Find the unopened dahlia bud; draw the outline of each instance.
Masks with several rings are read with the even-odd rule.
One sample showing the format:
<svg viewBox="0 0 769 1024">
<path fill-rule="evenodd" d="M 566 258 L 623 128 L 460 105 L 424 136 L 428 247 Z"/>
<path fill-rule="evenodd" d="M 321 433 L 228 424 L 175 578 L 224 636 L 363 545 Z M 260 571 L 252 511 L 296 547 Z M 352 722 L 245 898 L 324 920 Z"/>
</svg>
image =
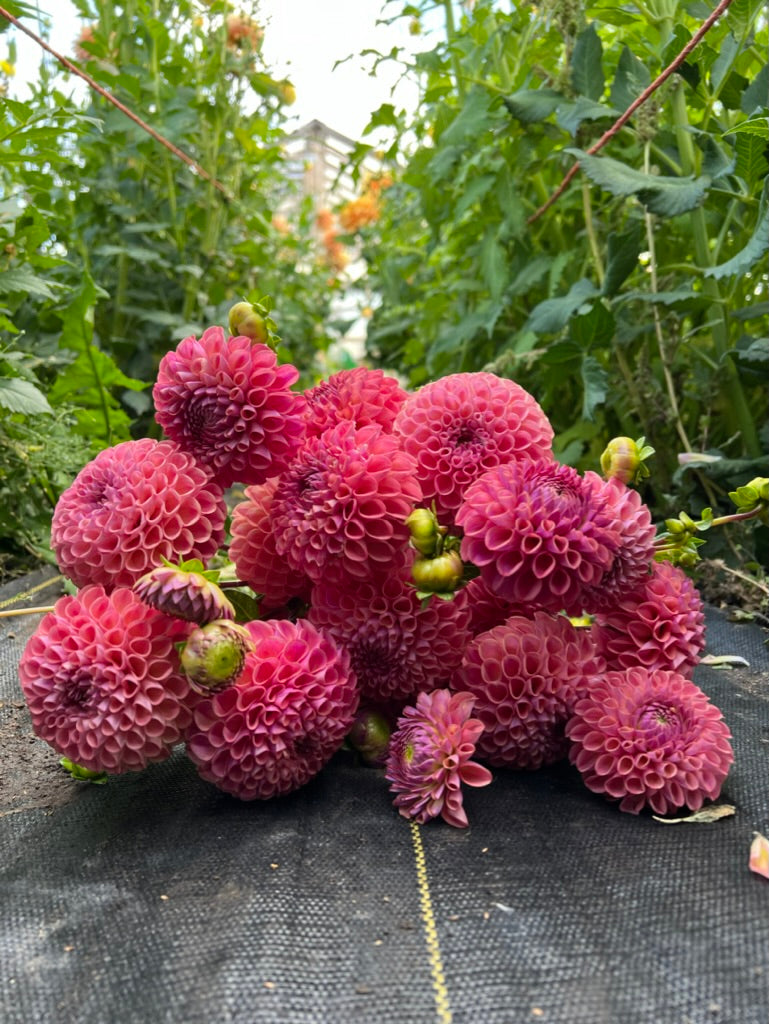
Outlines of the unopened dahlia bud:
<svg viewBox="0 0 769 1024">
<path fill-rule="evenodd" d="M 740 513 L 757 511 L 761 506 L 766 507 L 769 502 L 769 478 L 756 477 L 745 485 L 728 494 Z"/>
<path fill-rule="evenodd" d="M 415 508 L 406 520 L 406 524 L 409 529 L 411 545 L 423 556 L 431 557 L 437 553 L 442 535 L 447 531 L 440 527 L 436 515 L 432 510 L 425 508 Z"/>
<path fill-rule="evenodd" d="M 622 436 L 611 439 L 600 459 L 600 464 L 605 480 L 615 478 L 628 485 L 636 483 L 648 476 L 650 472 L 644 463 L 647 458 L 654 453 L 654 449 L 646 445 L 643 437 L 636 440 Z"/>
<path fill-rule="evenodd" d="M 190 684 L 197 692 L 206 694 L 223 689 L 235 682 L 243 669 L 247 654 L 255 648 L 247 629 L 229 620 L 223 619 L 211 622 L 193 631 L 188 638 L 180 656 L 181 666 Z"/>
<path fill-rule="evenodd" d="M 228 318 L 230 333 L 234 336 L 244 336 L 260 343 L 267 344 L 269 339 L 269 332 L 264 318 L 254 307 L 251 303 L 243 301 L 235 304 L 229 311 Z"/>
<path fill-rule="evenodd" d="M 450 593 L 457 589 L 463 577 L 464 565 L 459 553 L 453 549 L 433 558 L 418 557 L 412 565 L 412 578 L 417 590 L 426 593 Z"/>
<path fill-rule="evenodd" d="M 202 563 L 195 561 L 177 566 L 167 562 L 142 576 L 134 585 L 133 590 L 143 602 L 171 616 L 202 625 L 217 619 L 235 619 L 234 607 L 214 580 L 205 571 Z"/>
<path fill-rule="evenodd" d="M 368 709 L 363 709 L 359 713 L 350 730 L 347 737 L 350 744 L 360 755 L 365 764 L 373 766 L 379 766 L 383 765 L 387 757 L 391 728 L 385 717 L 378 712 Z"/>
</svg>

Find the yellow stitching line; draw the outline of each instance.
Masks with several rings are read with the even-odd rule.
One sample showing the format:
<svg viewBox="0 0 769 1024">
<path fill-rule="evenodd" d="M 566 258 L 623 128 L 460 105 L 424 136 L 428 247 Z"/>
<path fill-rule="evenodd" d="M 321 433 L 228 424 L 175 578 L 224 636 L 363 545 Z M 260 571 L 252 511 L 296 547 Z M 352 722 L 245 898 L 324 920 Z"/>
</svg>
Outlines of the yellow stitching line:
<svg viewBox="0 0 769 1024">
<path fill-rule="evenodd" d="M 433 913 L 427 873 L 426 861 L 420 833 L 419 826 L 415 821 L 410 821 L 410 826 L 416 864 L 416 872 L 425 937 L 431 969 L 437 1018 L 440 1024 L 452 1024 L 452 1016 L 441 956 L 437 930 Z"/>
<path fill-rule="evenodd" d="M 22 601 L 43 589 L 53 584 L 62 580 L 61 576 L 57 575 L 36 585 L 27 591 L 4 600 L 0 602 L 0 610 L 17 602 Z"/>
</svg>

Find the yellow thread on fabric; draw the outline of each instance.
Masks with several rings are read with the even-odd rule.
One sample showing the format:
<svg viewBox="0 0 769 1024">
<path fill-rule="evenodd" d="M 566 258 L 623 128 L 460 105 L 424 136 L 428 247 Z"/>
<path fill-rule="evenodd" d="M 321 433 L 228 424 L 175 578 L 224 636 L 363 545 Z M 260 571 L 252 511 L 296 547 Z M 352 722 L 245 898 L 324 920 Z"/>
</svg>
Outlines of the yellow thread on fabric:
<svg viewBox="0 0 769 1024">
<path fill-rule="evenodd" d="M 452 1024 L 452 1015 L 442 962 L 437 930 L 433 913 L 427 873 L 426 861 L 418 823 L 411 821 L 410 826 L 416 864 L 417 881 L 420 895 L 421 913 L 432 976 L 437 1018 L 440 1024 Z"/>
<path fill-rule="evenodd" d="M 28 590 L 0 602 L 0 610 L 15 603 L 25 600 L 41 590 L 46 588 L 57 582 L 61 582 L 62 577 L 57 575 L 36 585 Z"/>
</svg>

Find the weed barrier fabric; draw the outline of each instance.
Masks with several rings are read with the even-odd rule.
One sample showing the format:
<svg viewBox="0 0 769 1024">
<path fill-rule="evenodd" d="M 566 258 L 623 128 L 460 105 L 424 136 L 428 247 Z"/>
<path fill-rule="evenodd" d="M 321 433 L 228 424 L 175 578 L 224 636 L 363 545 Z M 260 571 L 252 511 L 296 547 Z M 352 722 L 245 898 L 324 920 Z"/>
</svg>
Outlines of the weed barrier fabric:
<svg viewBox="0 0 769 1024">
<path fill-rule="evenodd" d="M 243 804 L 200 780 L 181 750 L 160 765 L 95 786 L 68 779 L 50 748 L 32 737 L 17 681 L 17 663 L 38 616 L 2 620 L 0 627 L 0 717 L 4 735 L 35 755 L 20 765 L 3 758 L 0 797 L 1 930 L 0 1019 L 6 1024 L 309 1024 L 520 1024 L 766 1024 L 769 1019 L 769 883 L 747 869 L 753 831 L 769 832 L 769 663 L 762 630 L 708 610 L 708 651 L 745 657 L 751 668 L 698 668 L 694 679 L 721 709 L 732 731 L 736 760 L 719 801 L 736 805 L 736 815 L 711 824 L 660 824 L 649 815 L 629 816 L 584 788 L 576 771 L 565 764 L 534 773 L 496 772 L 491 787 L 465 791 L 470 829 L 456 830 L 439 821 L 417 827 L 397 815 L 381 771 L 359 767 L 343 752 L 310 784 L 288 798 Z M 24 599 L 23 595 L 47 576 L 43 572 L 0 591 L 0 604 L 23 606 L 53 600 L 51 589 Z"/>
</svg>

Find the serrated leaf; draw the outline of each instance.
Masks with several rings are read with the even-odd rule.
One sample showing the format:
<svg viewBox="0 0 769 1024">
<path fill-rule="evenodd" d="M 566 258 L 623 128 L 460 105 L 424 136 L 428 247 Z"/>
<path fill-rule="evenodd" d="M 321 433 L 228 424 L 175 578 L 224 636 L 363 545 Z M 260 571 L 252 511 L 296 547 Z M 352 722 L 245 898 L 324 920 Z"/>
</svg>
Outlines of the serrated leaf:
<svg viewBox="0 0 769 1024">
<path fill-rule="evenodd" d="M 718 55 L 710 70 L 710 82 L 711 90 L 717 94 L 726 74 L 731 68 L 739 48 L 739 44 L 732 33 L 728 32 L 721 38 L 718 49 Z"/>
<path fill-rule="evenodd" d="M 540 334 L 547 333 L 556 333 L 565 327 L 570 318 L 587 300 L 596 296 L 599 290 L 587 279 L 581 279 L 572 285 L 567 295 L 545 300 L 537 305 L 531 312 L 524 328 Z"/>
<path fill-rule="evenodd" d="M 769 139 L 769 118 L 763 115 L 749 118 L 730 129 L 722 135 L 723 138 L 733 134 L 747 133 L 752 135 L 756 135 L 763 139 Z"/>
<path fill-rule="evenodd" d="M 651 76 L 644 64 L 636 57 L 632 53 L 626 44 L 620 55 L 614 80 L 611 87 L 610 96 L 611 106 L 622 112 L 627 109 L 651 82 Z"/>
<path fill-rule="evenodd" d="M 487 174 L 475 179 L 468 184 L 463 190 L 454 212 L 455 219 L 460 219 L 466 211 L 470 209 L 473 205 L 485 196 L 497 180 L 495 175 Z"/>
<path fill-rule="evenodd" d="M 606 397 L 609 379 L 608 374 L 593 355 L 584 355 L 581 366 L 581 375 L 583 387 L 583 405 L 581 415 L 582 419 L 590 420 L 596 407 L 604 402 Z"/>
<path fill-rule="evenodd" d="M 767 157 L 767 140 L 760 135 L 749 132 L 741 132 L 736 135 L 735 144 L 736 159 L 735 173 L 745 181 L 751 190 L 757 182 L 764 177 L 769 169 L 769 161 Z"/>
<path fill-rule="evenodd" d="M 765 109 L 767 105 L 767 97 L 769 93 L 769 63 L 766 63 L 743 92 L 739 108 L 746 114 L 750 116 L 760 109 Z"/>
<path fill-rule="evenodd" d="M 563 94 L 552 89 L 543 88 L 536 90 L 521 90 L 509 96 L 504 98 L 503 102 L 512 115 L 525 124 L 535 123 L 544 120 L 553 113 L 564 99 Z"/>
<path fill-rule="evenodd" d="M 548 271 L 552 263 L 552 258 L 548 256 L 538 256 L 526 263 L 514 279 L 508 290 L 510 295 L 519 295 L 523 294 L 539 282 Z"/>
<path fill-rule="evenodd" d="M 258 601 L 253 595 L 241 590 L 233 588 L 227 588 L 226 595 L 235 609 L 236 616 L 235 621 L 239 623 L 244 623 L 256 620 L 260 617 L 260 606 Z"/>
<path fill-rule="evenodd" d="M 601 293 L 609 297 L 614 296 L 621 286 L 637 265 L 641 241 L 641 226 L 640 221 L 632 222 L 627 231 L 621 233 L 611 232 L 608 237 L 607 250 L 607 263 L 605 276 Z"/>
<path fill-rule="evenodd" d="M 52 414 L 53 410 L 42 391 L 29 381 L 16 377 L 0 378 L 0 406 L 11 413 L 19 413 L 25 415 Z"/>
<path fill-rule="evenodd" d="M 730 276 L 743 274 L 753 267 L 767 253 L 769 234 L 769 203 L 765 202 L 753 234 L 745 246 L 729 260 L 724 263 L 705 269 L 703 273 L 707 277 L 719 279 Z"/>
<path fill-rule="evenodd" d="M 477 138 L 479 134 L 492 120 L 489 108 L 493 100 L 493 95 L 485 88 L 479 86 L 473 88 L 468 95 L 459 113 L 442 134 L 440 142 L 444 145 L 461 145 L 471 138 Z"/>
<path fill-rule="evenodd" d="M 498 241 L 496 229 L 492 228 L 487 231 L 481 246 L 480 263 L 482 276 L 492 298 L 498 299 L 507 281 L 508 276 L 507 269 L 507 263 L 504 250 Z"/>
<path fill-rule="evenodd" d="M 57 297 L 54 289 L 61 289 L 61 285 L 52 285 L 42 278 L 38 276 L 28 267 L 20 267 L 3 271 L 0 275 L 0 294 L 29 294 L 44 298 L 53 299 Z"/>
<path fill-rule="evenodd" d="M 581 167 L 591 180 L 614 195 L 626 196 L 635 195 L 651 212 L 663 217 L 675 216 L 700 206 L 711 180 L 703 175 L 697 178 L 647 175 L 613 158 L 591 156 L 576 148 L 569 148 L 565 150 L 578 158 Z"/>
<path fill-rule="evenodd" d="M 569 323 L 569 333 L 571 338 L 582 350 L 586 352 L 593 347 L 607 344 L 614 335 L 615 327 L 614 317 L 610 310 L 606 308 L 601 301 L 595 301 L 589 311 L 572 317 Z"/>
<path fill-rule="evenodd" d="M 601 41 L 595 28 L 595 24 L 591 23 L 577 37 L 571 59 L 571 78 L 573 87 L 577 93 L 596 101 L 603 95 L 605 81 L 602 60 L 603 53 Z"/>
<path fill-rule="evenodd" d="M 620 115 L 620 111 L 580 95 L 574 103 L 564 103 L 558 106 L 557 123 L 562 128 L 574 136 L 583 121 L 592 121 L 607 118 L 615 119 Z"/>
</svg>

